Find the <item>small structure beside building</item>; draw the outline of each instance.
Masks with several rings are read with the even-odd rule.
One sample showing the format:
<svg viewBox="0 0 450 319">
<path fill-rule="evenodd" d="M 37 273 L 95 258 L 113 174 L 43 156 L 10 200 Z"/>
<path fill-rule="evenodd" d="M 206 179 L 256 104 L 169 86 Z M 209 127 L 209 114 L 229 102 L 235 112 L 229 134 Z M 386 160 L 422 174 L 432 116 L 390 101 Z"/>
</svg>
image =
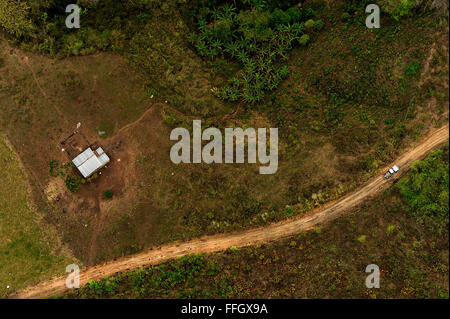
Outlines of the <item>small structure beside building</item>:
<svg viewBox="0 0 450 319">
<path fill-rule="evenodd" d="M 98 171 L 110 162 L 110 158 L 99 145 L 89 143 L 85 136 L 77 129 L 61 142 L 63 150 L 84 178 L 88 178 Z"/>
</svg>

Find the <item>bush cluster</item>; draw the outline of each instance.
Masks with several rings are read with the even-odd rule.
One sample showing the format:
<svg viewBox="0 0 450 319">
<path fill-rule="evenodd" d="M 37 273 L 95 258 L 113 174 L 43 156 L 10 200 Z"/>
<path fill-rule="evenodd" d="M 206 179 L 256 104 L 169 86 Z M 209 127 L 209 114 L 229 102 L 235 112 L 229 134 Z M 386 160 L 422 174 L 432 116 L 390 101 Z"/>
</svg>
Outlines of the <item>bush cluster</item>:
<svg viewBox="0 0 450 319">
<path fill-rule="evenodd" d="M 203 8 L 199 14 L 198 25 L 198 33 L 191 33 L 188 40 L 193 45 L 200 56 L 210 59 L 225 58 L 238 61 L 243 69 L 238 75 L 230 79 L 228 85 L 213 90 L 214 94 L 220 98 L 229 101 L 235 101 L 242 100 L 249 104 L 253 104 L 263 99 L 267 91 L 275 90 L 288 73 L 288 67 L 277 62 L 287 60 L 289 51 L 297 44 L 306 45 L 310 38 L 306 33 L 320 30 L 325 24 L 320 20 L 315 21 L 310 19 L 316 15 L 316 11 L 309 7 L 301 9 L 297 7 L 292 7 L 286 10 L 277 8 L 272 11 L 265 1 L 249 1 L 250 7 L 239 8 L 231 4 Z"/>
<path fill-rule="evenodd" d="M 443 227 L 448 227 L 449 217 L 449 178 L 448 147 L 444 150 L 440 150 L 436 151 L 431 155 L 425 159 L 414 164 L 411 169 L 411 173 L 406 177 L 400 180 L 397 187 L 405 200 L 411 214 L 421 219 Z"/>
</svg>

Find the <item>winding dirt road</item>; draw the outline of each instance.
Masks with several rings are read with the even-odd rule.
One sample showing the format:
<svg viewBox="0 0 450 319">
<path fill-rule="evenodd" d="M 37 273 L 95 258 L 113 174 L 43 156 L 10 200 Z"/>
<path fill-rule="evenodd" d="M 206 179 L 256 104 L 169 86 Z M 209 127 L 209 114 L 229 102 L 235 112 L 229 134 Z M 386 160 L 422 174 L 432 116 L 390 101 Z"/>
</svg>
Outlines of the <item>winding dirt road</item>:
<svg viewBox="0 0 450 319">
<path fill-rule="evenodd" d="M 146 266 L 160 263 L 167 260 L 194 253 L 209 253 L 221 251 L 233 246 L 241 247 L 265 243 L 297 234 L 334 219 L 343 214 L 351 211 L 374 196 L 384 191 L 397 179 L 408 170 L 412 163 L 425 157 L 429 152 L 449 140 L 449 125 L 445 124 L 442 128 L 432 130 L 420 143 L 403 154 L 395 162 L 400 168 L 398 175 L 388 180 L 382 178 L 382 172 L 367 182 L 364 186 L 340 199 L 313 210 L 302 216 L 267 226 L 238 232 L 204 237 L 183 243 L 172 243 L 140 253 L 102 264 L 83 270 L 80 275 L 80 284 L 84 285 L 91 280 L 100 280 L 108 276 Z M 62 293 L 67 290 L 66 285 L 66 276 L 61 276 L 26 288 L 10 297 L 17 298 L 43 298 Z"/>
</svg>

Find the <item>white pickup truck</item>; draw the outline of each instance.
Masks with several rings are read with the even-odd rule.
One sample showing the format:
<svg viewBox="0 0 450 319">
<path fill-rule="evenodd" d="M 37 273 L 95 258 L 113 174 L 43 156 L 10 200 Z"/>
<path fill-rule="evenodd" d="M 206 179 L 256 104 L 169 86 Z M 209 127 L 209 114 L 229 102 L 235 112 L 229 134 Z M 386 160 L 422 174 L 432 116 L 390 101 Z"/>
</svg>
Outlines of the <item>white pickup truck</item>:
<svg viewBox="0 0 450 319">
<path fill-rule="evenodd" d="M 384 175 L 383 175 L 385 179 L 388 179 L 389 178 L 397 172 L 399 171 L 399 167 L 396 165 L 394 165 L 394 166 L 384 173 Z"/>
</svg>

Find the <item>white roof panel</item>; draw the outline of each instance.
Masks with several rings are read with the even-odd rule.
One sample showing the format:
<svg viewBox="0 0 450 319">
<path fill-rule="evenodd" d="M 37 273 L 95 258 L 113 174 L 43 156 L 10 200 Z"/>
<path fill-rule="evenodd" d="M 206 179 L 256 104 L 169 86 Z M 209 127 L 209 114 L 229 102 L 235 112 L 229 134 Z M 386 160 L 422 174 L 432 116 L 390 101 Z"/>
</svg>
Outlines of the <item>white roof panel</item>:
<svg viewBox="0 0 450 319">
<path fill-rule="evenodd" d="M 96 156 L 93 156 L 86 161 L 80 166 L 78 168 L 79 170 L 85 178 L 89 176 L 97 170 L 102 167 L 102 164 Z"/>
<path fill-rule="evenodd" d="M 91 148 L 88 148 L 72 160 L 72 161 L 77 167 L 81 165 L 87 160 L 94 155 L 94 154 Z"/>
<path fill-rule="evenodd" d="M 104 153 L 98 158 L 99 160 L 102 164 L 102 166 L 106 164 L 110 161 L 109 157 L 105 154 L 107 153 Z"/>
</svg>

